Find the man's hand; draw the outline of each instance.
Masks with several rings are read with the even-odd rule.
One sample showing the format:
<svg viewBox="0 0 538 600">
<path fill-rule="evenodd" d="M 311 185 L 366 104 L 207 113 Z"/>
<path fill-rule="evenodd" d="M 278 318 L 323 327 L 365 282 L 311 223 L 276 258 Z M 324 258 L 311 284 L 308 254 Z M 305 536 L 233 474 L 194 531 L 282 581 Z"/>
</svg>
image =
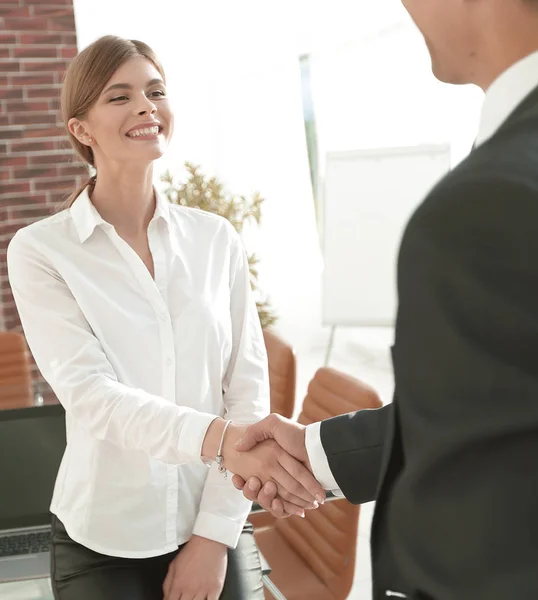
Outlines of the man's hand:
<svg viewBox="0 0 538 600">
<path fill-rule="evenodd" d="M 164 600 L 218 600 L 223 589 L 227 567 L 227 547 L 213 540 L 193 535 L 189 541 L 170 564 L 163 586 Z"/>
<path fill-rule="evenodd" d="M 279 445 L 307 467 L 312 472 L 306 448 L 305 439 L 306 427 L 276 414 L 272 414 L 260 422 L 249 427 L 236 447 L 240 451 L 248 451 L 265 440 L 274 439 Z M 257 477 L 243 478 L 236 474 L 232 480 L 236 488 L 242 490 L 245 497 L 250 500 L 255 501 L 263 508 L 277 518 L 284 518 L 294 514 L 305 515 L 297 511 L 297 508 L 289 498 L 277 497 L 278 489 L 270 481 L 262 485 L 263 479 Z M 320 486 L 321 491 L 315 499 L 321 505 L 325 499 L 325 493 Z"/>
<path fill-rule="evenodd" d="M 250 427 L 238 425 L 231 423 L 224 436 L 222 452 L 226 469 L 245 480 L 254 476 L 264 483 L 272 481 L 276 484 L 279 497 L 296 507 L 294 514 L 298 514 L 298 508 L 303 509 L 317 508 L 319 501 L 324 499 L 324 491 L 308 469 L 303 463 L 292 456 L 277 443 L 268 436 L 257 439 L 257 435 L 248 442 L 251 450 L 238 451 L 237 446 L 240 438 L 249 439 Z M 225 422 L 221 419 L 216 419 L 210 426 L 203 444 L 202 452 L 203 456 L 212 457 L 216 455 Z"/>
<path fill-rule="evenodd" d="M 274 440 L 265 440 L 246 452 L 239 452 L 231 448 L 227 451 L 223 449 L 224 464 L 230 472 L 246 480 L 251 477 L 255 477 L 264 482 L 274 482 L 280 498 L 303 509 L 317 508 L 319 504 L 316 497 L 321 497 L 323 489 L 305 466 L 280 447 Z"/>
<path fill-rule="evenodd" d="M 236 447 L 238 451 L 243 452 L 248 451 L 264 440 L 273 439 L 277 442 L 279 446 L 285 450 L 292 456 L 303 463 L 311 473 L 312 470 L 306 449 L 305 437 L 306 433 L 306 427 L 300 424 L 273 413 L 256 424 L 249 426 Z M 325 496 L 324 491 L 318 502 L 324 500 Z"/>
</svg>

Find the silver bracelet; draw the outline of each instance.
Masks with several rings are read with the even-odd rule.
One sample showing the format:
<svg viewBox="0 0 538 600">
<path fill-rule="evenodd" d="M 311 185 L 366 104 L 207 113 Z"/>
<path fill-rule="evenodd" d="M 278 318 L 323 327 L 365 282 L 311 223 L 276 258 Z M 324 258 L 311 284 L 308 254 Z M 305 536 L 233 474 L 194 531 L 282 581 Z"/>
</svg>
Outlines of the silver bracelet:
<svg viewBox="0 0 538 600">
<path fill-rule="evenodd" d="M 217 468 L 219 473 L 221 473 L 227 480 L 227 471 L 224 465 L 224 458 L 222 455 L 222 450 L 224 438 L 227 429 L 231 422 L 232 421 L 226 421 L 222 434 L 217 455 L 215 460 L 217 464 Z"/>
</svg>

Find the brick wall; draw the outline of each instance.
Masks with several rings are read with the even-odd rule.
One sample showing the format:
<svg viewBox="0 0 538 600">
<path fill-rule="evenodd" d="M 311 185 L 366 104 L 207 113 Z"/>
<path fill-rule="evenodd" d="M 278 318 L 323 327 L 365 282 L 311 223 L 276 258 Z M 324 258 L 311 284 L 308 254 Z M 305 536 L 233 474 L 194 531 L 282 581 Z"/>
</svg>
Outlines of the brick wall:
<svg viewBox="0 0 538 600">
<path fill-rule="evenodd" d="M 59 97 L 62 78 L 71 58 L 76 54 L 76 34 L 72 0 L 22 0 L 7 2 L 3 0 L 0 6 L 0 270 L 0 327 L 7 330 L 20 330 L 20 325 L 7 280 L 6 249 L 11 238 L 18 229 L 53 212 L 55 208 L 86 175 L 84 168 L 78 165 L 65 135 L 59 112 Z"/>
</svg>

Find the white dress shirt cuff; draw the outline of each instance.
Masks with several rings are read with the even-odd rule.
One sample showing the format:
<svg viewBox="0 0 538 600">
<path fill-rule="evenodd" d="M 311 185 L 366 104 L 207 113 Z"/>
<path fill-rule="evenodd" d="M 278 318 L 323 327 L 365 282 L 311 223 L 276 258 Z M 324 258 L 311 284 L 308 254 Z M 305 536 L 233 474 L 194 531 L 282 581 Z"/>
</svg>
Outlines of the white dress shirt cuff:
<svg viewBox="0 0 538 600">
<path fill-rule="evenodd" d="M 193 535 L 195 535 L 219 542 L 231 548 L 235 548 L 237 546 L 244 524 L 228 518 L 205 512 L 200 512 L 196 519 L 193 530 Z"/>
<path fill-rule="evenodd" d="M 305 442 L 306 449 L 313 472 L 314 477 L 322 485 L 324 489 L 332 491 L 336 495 L 342 495 L 342 494 L 329 466 L 328 460 L 322 444 L 320 432 L 321 422 L 316 422 L 306 427 Z"/>
<path fill-rule="evenodd" d="M 191 456 L 194 460 L 198 459 L 202 463 L 202 449 L 204 440 L 208 429 L 211 424 L 218 416 L 193 410 L 182 415 L 183 423 L 178 442 L 178 450 L 181 456 Z"/>
</svg>

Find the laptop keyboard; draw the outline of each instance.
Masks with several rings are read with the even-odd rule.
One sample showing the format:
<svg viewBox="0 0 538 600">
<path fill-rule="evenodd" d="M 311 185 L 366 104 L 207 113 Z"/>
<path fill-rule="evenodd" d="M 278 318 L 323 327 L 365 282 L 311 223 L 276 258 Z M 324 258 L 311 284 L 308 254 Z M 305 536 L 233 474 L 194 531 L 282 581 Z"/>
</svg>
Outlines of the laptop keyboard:
<svg viewBox="0 0 538 600">
<path fill-rule="evenodd" d="M 0 558 L 5 557 L 40 553 L 49 551 L 51 543 L 51 531 L 39 532 L 0 537 Z"/>
</svg>

